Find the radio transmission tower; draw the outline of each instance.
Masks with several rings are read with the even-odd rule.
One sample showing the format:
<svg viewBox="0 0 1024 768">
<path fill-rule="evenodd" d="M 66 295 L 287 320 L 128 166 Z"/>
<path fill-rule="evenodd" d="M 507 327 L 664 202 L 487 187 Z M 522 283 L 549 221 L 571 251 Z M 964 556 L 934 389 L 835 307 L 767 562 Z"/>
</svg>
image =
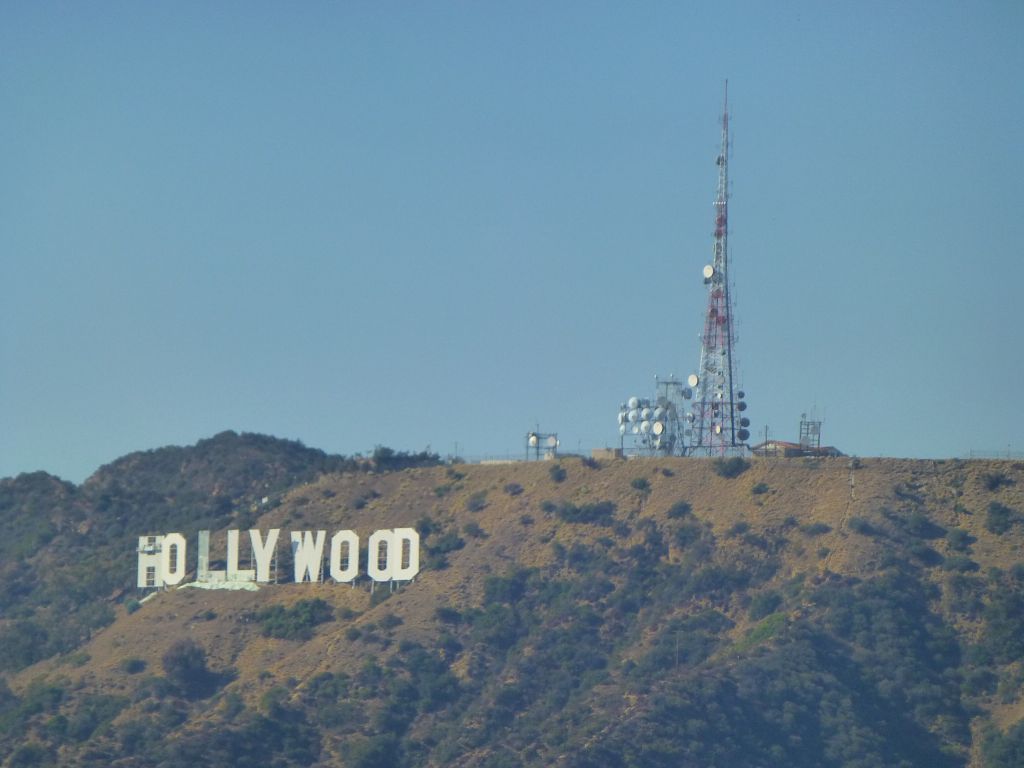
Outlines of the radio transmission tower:
<svg viewBox="0 0 1024 768">
<path fill-rule="evenodd" d="M 720 456 L 746 453 L 750 421 L 742 414 L 746 410 L 745 393 L 738 388 L 733 352 L 735 343 L 728 250 L 728 180 L 729 120 L 726 82 L 722 121 L 721 150 L 716 161 L 718 168 L 718 187 L 714 204 L 715 220 L 712 262 L 703 268 L 704 282 L 708 289 L 708 301 L 701 343 L 700 365 L 697 372 L 689 376 L 684 394 L 693 397 L 692 411 L 687 414 L 689 437 L 689 454 L 699 456 Z"/>
</svg>

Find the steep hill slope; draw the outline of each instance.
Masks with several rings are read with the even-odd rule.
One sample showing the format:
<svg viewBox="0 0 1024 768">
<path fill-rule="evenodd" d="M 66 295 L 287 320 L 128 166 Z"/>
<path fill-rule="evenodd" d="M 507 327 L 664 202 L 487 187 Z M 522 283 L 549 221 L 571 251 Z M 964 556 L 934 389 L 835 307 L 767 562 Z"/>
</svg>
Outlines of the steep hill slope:
<svg viewBox="0 0 1024 768">
<path fill-rule="evenodd" d="M 1021 559 L 1024 466 L 1002 462 L 862 460 L 758 460 L 749 465 L 687 459 L 599 463 L 568 459 L 553 463 L 439 467 L 380 473 L 329 471 L 240 517 L 146 519 L 149 529 L 125 530 L 117 540 L 127 554 L 109 564 L 134 578 L 133 535 L 181 530 L 191 539 L 199 523 L 291 530 L 355 529 L 363 541 L 375 529 L 411 526 L 421 531 L 425 566 L 415 581 L 392 591 L 385 586 L 283 583 L 248 592 L 184 589 L 161 592 L 130 614 L 122 601 L 112 624 L 66 653 L 18 672 L 0 694 L 0 742 L 10 764 L 112 765 L 579 766 L 744 766 L 1015 765 L 1024 742 L 1020 688 L 1024 658 L 1024 564 Z M 75 505 L 71 488 L 39 478 L 41 504 Z M 222 555 L 224 535 L 214 534 L 214 558 Z"/>
</svg>

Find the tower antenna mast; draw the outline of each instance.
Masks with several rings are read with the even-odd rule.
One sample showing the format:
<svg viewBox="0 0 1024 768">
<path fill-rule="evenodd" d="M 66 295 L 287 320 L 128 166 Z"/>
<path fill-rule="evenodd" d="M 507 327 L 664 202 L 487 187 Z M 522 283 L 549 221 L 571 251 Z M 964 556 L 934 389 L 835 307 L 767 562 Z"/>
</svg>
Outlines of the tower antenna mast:
<svg viewBox="0 0 1024 768">
<path fill-rule="evenodd" d="M 721 149 L 716 161 L 718 168 L 718 187 L 714 203 L 715 219 L 712 262 L 703 268 L 704 282 L 708 289 L 708 301 L 701 343 L 700 364 L 697 372 L 688 376 L 686 393 L 690 393 L 693 399 L 693 409 L 686 417 L 689 422 L 689 455 L 701 456 L 743 455 L 747 450 L 749 419 L 742 414 L 746 409 L 745 394 L 738 386 L 733 356 L 735 341 L 729 269 L 728 230 L 728 188 L 729 133 L 728 84 L 726 80 L 722 120 Z"/>
</svg>

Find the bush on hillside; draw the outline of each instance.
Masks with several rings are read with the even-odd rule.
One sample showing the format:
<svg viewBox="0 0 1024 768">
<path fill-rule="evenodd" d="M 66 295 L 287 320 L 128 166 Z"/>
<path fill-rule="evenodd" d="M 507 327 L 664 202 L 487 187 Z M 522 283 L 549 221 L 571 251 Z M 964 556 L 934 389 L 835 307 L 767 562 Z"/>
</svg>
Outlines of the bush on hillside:
<svg viewBox="0 0 1024 768">
<path fill-rule="evenodd" d="M 293 640 L 307 640 L 312 637 L 314 626 L 333 620 L 333 612 L 329 604 L 319 598 L 298 601 L 294 606 L 287 608 L 281 605 L 273 605 L 256 614 L 256 618 L 260 622 L 263 635 L 269 637 Z"/>
<path fill-rule="evenodd" d="M 729 479 L 736 478 L 744 472 L 750 467 L 750 462 L 738 456 L 734 456 L 727 458 L 719 458 L 714 460 L 714 471 L 721 477 Z"/>
</svg>

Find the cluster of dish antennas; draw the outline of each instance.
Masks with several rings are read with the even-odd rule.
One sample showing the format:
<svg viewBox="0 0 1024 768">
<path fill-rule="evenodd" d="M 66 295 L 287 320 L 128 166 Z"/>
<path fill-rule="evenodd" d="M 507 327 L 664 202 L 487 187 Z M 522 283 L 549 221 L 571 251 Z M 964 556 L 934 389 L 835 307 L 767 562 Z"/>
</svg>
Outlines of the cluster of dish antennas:
<svg viewBox="0 0 1024 768">
<path fill-rule="evenodd" d="M 665 433 L 668 428 L 669 419 L 675 419 L 675 408 L 671 403 L 663 402 L 657 402 L 653 403 L 648 399 L 639 398 L 634 396 L 620 406 L 618 417 L 619 431 L 622 436 L 628 434 L 659 437 Z"/>
<path fill-rule="evenodd" d="M 549 449 L 556 449 L 560 444 L 556 434 L 545 435 L 534 432 L 530 432 L 527 436 L 527 443 L 529 447 L 534 448 L 542 447 Z"/>
<path fill-rule="evenodd" d="M 723 387 L 724 383 L 724 376 L 718 376 L 718 384 L 714 393 L 714 398 L 711 402 L 711 414 L 713 422 L 711 429 L 715 435 L 721 435 L 723 431 L 723 423 L 726 407 Z M 739 428 L 735 432 L 735 438 L 744 443 L 750 438 L 749 426 L 751 421 L 746 416 L 742 416 L 735 421 Z M 684 397 L 689 400 L 693 397 L 693 389 L 701 383 L 697 374 L 690 374 L 687 379 L 687 386 L 683 391 Z M 740 390 L 736 394 L 735 410 L 741 413 L 747 409 L 744 391 Z M 686 413 L 687 424 L 693 424 L 695 417 L 693 413 Z M 687 429 L 685 434 L 690 435 L 691 431 Z"/>
</svg>

